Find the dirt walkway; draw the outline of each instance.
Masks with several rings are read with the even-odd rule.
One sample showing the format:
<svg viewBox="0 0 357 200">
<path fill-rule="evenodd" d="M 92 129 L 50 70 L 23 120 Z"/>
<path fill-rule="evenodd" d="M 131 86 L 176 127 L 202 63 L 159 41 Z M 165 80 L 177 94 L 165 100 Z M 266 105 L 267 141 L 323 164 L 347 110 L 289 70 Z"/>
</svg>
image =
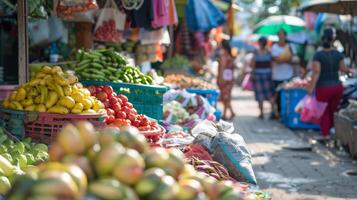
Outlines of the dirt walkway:
<svg viewBox="0 0 357 200">
<path fill-rule="evenodd" d="M 297 134 L 277 122 L 268 120 L 260 120 L 255 116 L 259 116 L 257 106 L 253 99 L 253 94 L 249 92 L 243 92 L 235 88 L 234 95 L 234 108 L 238 115 L 234 122 L 235 126 L 238 131 L 245 139 L 252 154 L 255 173 L 257 177 L 260 188 L 270 193 L 273 199 L 281 200 L 298 199 L 310 200 L 331 199 L 357 199 L 357 176 L 349 176 L 344 173 L 349 170 L 357 170 L 357 162 L 350 159 L 342 159 L 337 157 L 320 144 L 311 145 L 307 142 L 302 140 Z"/>
</svg>

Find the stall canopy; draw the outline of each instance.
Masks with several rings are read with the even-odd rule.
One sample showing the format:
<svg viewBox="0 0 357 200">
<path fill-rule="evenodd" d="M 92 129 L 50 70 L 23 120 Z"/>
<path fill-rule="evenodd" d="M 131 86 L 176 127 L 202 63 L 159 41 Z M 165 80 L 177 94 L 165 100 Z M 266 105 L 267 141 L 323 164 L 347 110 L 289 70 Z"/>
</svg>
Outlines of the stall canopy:
<svg viewBox="0 0 357 200">
<path fill-rule="evenodd" d="M 310 11 L 319 12 L 332 13 L 342 15 L 351 15 L 356 16 L 357 14 L 357 1 L 355 0 L 310 0 L 312 1 L 307 1 L 305 4 L 304 3 L 300 9 L 302 11 Z"/>
<path fill-rule="evenodd" d="M 260 22 L 256 25 L 255 29 L 255 33 L 265 35 L 275 35 L 282 29 L 284 29 L 288 34 L 300 32 L 305 30 L 305 23 L 301 18 L 293 16 L 282 15 L 278 15 L 276 16 L 271 16 Z"/>
<path fill-rule="evenodd" d="M 231 46 L 237 48 L 241 50 L 246 50 L 244 51 L 252 52 L 256 50 L 256 47 L 252 45 L 251 45 L 246 42 L 242 40 L 237 37 L 233 37 L 230 43 Z"/>
<path fill-rule="evenodd" d="M 225 23 L 226 22 L 226 18 L 223 12 L 218 8 L 209 0 L 188 0 L 187 3 L 185 10 L 186 16 L 187 25 L 189 29 L 189 30 L 194 31 L 206 32 Z"/>
</svg>

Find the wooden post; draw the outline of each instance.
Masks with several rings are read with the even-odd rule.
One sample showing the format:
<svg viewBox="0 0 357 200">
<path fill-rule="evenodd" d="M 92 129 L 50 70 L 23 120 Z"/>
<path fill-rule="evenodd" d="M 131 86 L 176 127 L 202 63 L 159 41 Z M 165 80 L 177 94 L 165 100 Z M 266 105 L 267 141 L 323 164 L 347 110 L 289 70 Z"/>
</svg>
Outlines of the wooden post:
<svg viewBox="0 0 357 200">
<path fill-rule="evenodd" d="M 29 57 L 28 50 L 29 52 L 28 37 L 28 28 L 27 30 L 28 21 L 27 0 L 17 0 L 17 12 L 18 34 L 18 76 L 19 84 L 21 84 L 26 83 L 29 79 Z"/>
</svg>

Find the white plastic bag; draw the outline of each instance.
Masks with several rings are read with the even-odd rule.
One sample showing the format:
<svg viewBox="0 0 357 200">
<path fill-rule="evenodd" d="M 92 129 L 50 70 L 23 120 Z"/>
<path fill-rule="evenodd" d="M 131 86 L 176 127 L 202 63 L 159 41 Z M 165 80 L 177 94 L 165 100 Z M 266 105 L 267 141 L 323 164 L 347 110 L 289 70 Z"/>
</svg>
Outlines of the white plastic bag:
<svg viewBox="0 0 357 200">
<path fill-rule="evenodd" d="M 120 12 L 117 6 L 114 1 L 115 0 L 107 0 L 105 5 L 103 9 L 101 9 L 99 17 L 95 28 L 94 35 L 94 40 L 105 42 L 120 42 L 122 37 L 122 31 L 124 30 L 125 24 L 126 15 L 124 13 Z"/>
<path fill-rule="evenodd" d="M 48 21 L 46 20 L 40 19 L 42 20 L 37 20 L 29 21 L 28 27 L 29 33 L 29 35 L 30 47 L 39 46 L 47 44 L 50 42 L 50 31 Z"/>
</svg>

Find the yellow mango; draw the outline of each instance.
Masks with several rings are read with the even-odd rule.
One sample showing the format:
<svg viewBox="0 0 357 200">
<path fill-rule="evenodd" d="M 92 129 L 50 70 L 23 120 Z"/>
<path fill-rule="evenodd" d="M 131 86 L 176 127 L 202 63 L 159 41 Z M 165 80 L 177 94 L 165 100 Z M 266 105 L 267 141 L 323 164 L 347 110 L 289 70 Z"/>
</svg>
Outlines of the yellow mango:
<svg viewBox="0 0 357 200">
<path fill-rule="evenodd" d="M 75 106 L 75 101 L 72 97 L 68 96 L 64 96 L 66 97 L 61 97 L 59 101 L 59 105 L 64 106 L 67 108 L 71 109 L 72 108 Z"/>
<path fill-rule="evenodd" d="M 33 100 L 31 99 L 26 99 L 24 100 L 23 100 L 19 103 L 23 104 L 21 105 L 25 107 L 33 105 Z"/>
<path fill-rule="evenodd" d="M 83 110 L 82 113 L 83 114 L 97 114 L 96 111 L 95 111 L 91 109 L 85 109 L 87 110 Z"/>
<path fill-rule="evenodd" d="M 57 105 L 48 109 L 48 112 L 60 114 L 68 114 L 69 112 L 69 111 L 66 107 Z"/>
<path fill-rule="evenodd" d="M 17 92 L 16 97 L 16 99 L 15 97 L 16 101 L 21 101 L 25 99 L 26 97 L 26 90 L 23 88 L 19 88 Z"/>
<path fill-rule="evenodd" d="M 75 114 L 80 114 L 83 110 L 83 104 L 81 103 L 76 103 L 72 110 L 70 111 Z"/>
<path fill-rule="evenodd" d="M 85 97 L 90 97 L 91 95 L 90 91 L 86 88 L 82 88 L 81 90 L 82 94 L 84 94 Z"/>
<path fill-rule="evenodd" d="M 19 102 L 15 101 L 11 101 L 10 106 L 10 108 L 17 110 L 23 110 L 23 107 Z"/>
<path fill-rule="evenodd" d="M 52 69 L 52 68 L 48 66 L 44 66 L 41 70 L 41 72 L 48 74 L 50 74 Z"/>
<path fill-rule="evenodd" d="M 86 98 L 82 100 L 84 101 L 80 102 L 83 104 L 84 109 L 90 109 L 92 106 L 92 102 L 88 99 L 90 98 Z"/>
<path fill-rule="evenodd" d="M 93 110 L 97 111 L 101 109 L 104 109 L 104 104 L 100 101 L 96 99 L 94 99 L 93 108 Z"/>
<path fill-rule="evenodd" d="M 34 105 L 28 105 L 30 106 L 26 106 L 25 109 L 27 111 L 35 111 L 36 110 L 36 106 Z"/>
<path fill-rule="evenodd" d="M 57 103 L 58 99 L 58 94 L 56 92 L 52 91 L 50 91 L 48 97 L 46 104 L 46 108 L 50 108 Z"/>
<path fill-rule="evenodd" d="M 18 92 L 17 91 L 13 91 L 10 95 L 9 99 L 12 100 L 16 100 L 16 97 Z"/>
<path fill-rule="evenodd" d="M 45 106 L 46 105 L 40 104 L 38 105 L 37 105 L 35 110 L 39 112 L 46 112 L 47 110 Z"/>
<path fill-rule="evenodd" d="M 39 104 L 41 104 L 41 95 L 37 96 L 36 96 L 34 100 L 34 103 Z"/>
<path fill-rule="evenodd" d="M 72 94 L 72 90 L 71 86 L 63 86 L 63 90 L 65 95 L 68 96 L 70 96 Z"/>
<path fill-rule="evenodd" d="M 52 66 L 51 73 L 51 74 L 62 73 L 63 73 L 62 68 L 58 66 L 54 66 L 53 68 Z"/>
<path fill-rule="evenodd" d="M 4 100 L 3 105 L 3 107 L 8 108 L 9 108 L 10 104 L 9 100 L 5 99 L 7 100 Z"/>
<path fill-rule="evenodd" d="M 84 95 L 83 94 L 79 92 L 76 92 L 71 95 L 71 96 L 75 101 L 77 103 L 82 103 L 83 99 L 84 99 Z"/>
</svg>

